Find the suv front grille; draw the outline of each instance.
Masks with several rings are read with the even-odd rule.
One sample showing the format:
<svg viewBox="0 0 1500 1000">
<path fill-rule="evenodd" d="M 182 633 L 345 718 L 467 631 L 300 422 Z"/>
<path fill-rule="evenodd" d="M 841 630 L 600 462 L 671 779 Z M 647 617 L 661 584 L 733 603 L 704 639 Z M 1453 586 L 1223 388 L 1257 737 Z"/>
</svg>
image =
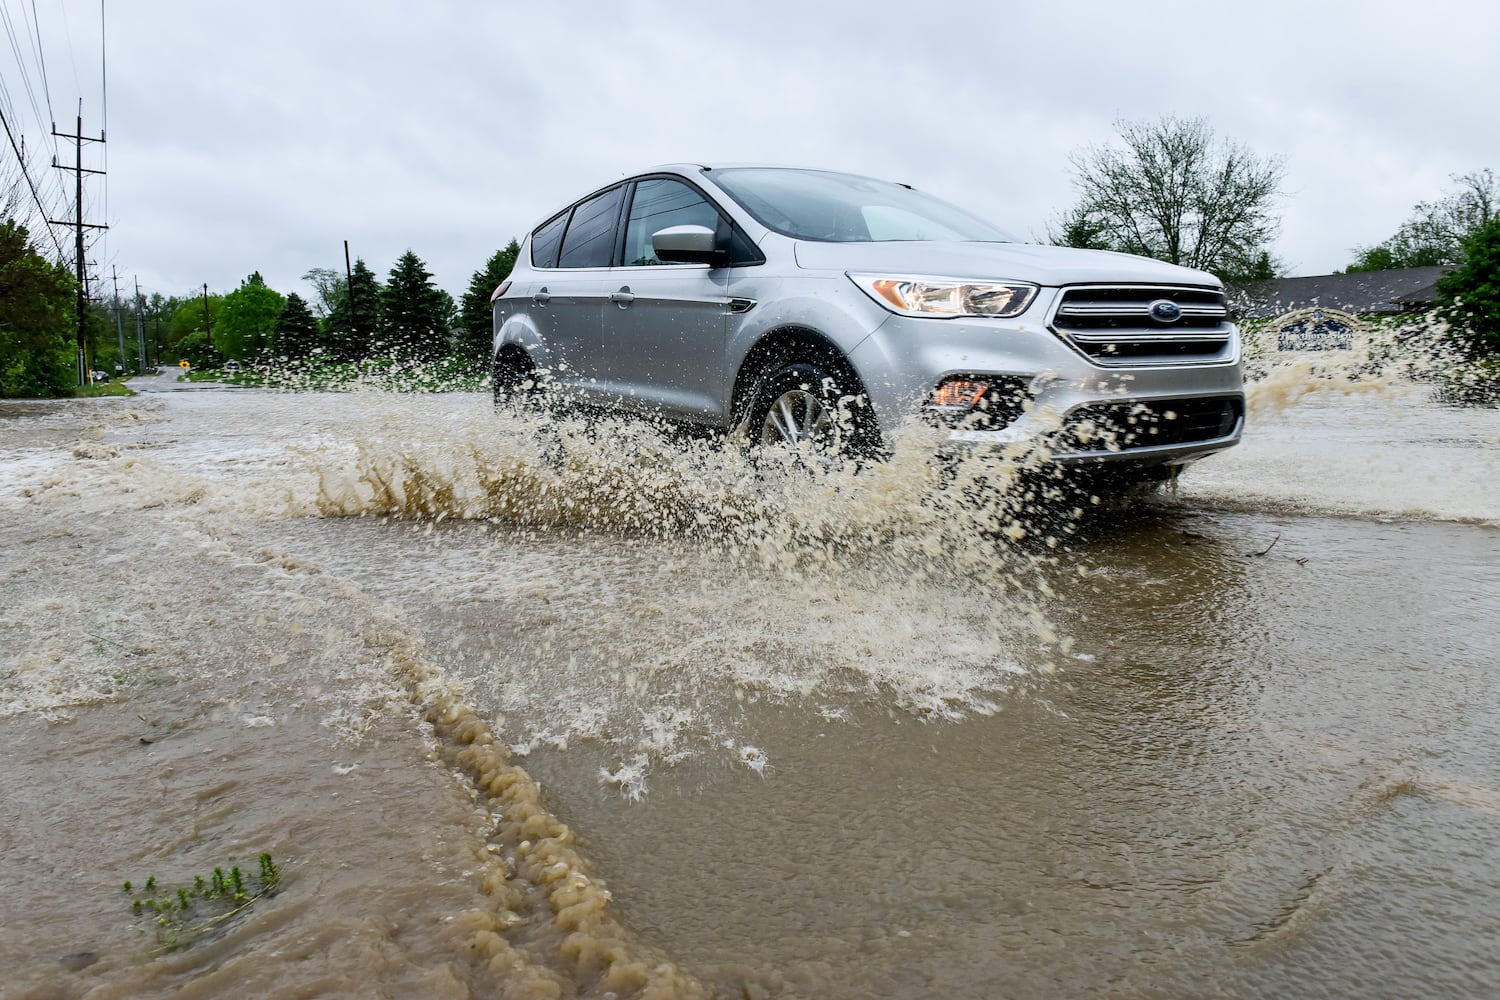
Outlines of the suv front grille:
<svg viewBox="0 0 1500 1000">
<path fill-rule="evenodd" d="M 1055 333 L 1096 364 L 1108 367 L 1135 367 L 1218 363 L 1231 360 L 1233 329 L 1222 290 L 1179 286 L 1076 286 L 1064 290 L 1049 322 Z M 1172 304 L 1153 313 L 1153 306 L 1163 302 Z"/>
<path fill-rule="evenodd" d="M 1183 445 L 1209 441 L 1230 436 L 1243 418 L 1244 402 L 1240 395 L 1226 396 L 1093 404 L 1070 411 L 1062 436 L 1063 448 L 1073 451 L 1115 451 L 1158 446 Z"/>
</svg>

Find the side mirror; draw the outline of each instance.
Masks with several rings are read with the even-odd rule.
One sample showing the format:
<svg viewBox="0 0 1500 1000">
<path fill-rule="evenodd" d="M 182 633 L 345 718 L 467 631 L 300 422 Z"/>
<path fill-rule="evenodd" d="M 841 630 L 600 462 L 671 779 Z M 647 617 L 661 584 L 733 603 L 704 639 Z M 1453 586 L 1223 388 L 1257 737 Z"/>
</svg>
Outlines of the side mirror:
<svg viewBox="0 0 1500 1000">
<path fill-rule="evenodd" d="M 716 233 L 707 227 L 698 225 L 681 225 L 666 228 L 654 233 L 652 237 L 653 251 L 661 261 L 669 263 L 703 263 L 715 268 L 729 263 L 729 253 L 719 249 Z"/>
</svg>

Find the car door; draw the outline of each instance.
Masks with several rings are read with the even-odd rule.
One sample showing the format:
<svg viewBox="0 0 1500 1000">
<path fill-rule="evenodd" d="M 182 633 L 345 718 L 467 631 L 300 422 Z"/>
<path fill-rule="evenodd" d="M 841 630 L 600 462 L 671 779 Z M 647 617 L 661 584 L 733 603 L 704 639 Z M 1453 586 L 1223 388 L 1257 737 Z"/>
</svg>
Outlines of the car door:
<svg viewBox="0 0 1500 1000">
<path fill-rule="evenodd" d="M 693 186 L 672 177 L 650 177 L 635 182 L 625 223 L 622 265 L 612 270 L 602 330 L 610 388 L 628 409 L 696 422 L 721 423 L 725 416 L 724 392 L 728 309 L 726 291 L 728 270 L 702 264 L 662 263 L 652 250 L 651 235 L 667 227 L 691 224 L 718 229 L 719 211 Z"/>
<path fill-rule="evenodd" d="M 625 185 L 618 185 L 581 202 L 573 208 L 560 243 L 554 270 L 538 270 L 531 294 L 532 315 L 547 346 L 552 377 L 564 388 L 588 401 L 599 401 L 606 393 L 607 365 L 603 350 L 602 321 L 611 288 L 611 270 Z"/>
</svg>

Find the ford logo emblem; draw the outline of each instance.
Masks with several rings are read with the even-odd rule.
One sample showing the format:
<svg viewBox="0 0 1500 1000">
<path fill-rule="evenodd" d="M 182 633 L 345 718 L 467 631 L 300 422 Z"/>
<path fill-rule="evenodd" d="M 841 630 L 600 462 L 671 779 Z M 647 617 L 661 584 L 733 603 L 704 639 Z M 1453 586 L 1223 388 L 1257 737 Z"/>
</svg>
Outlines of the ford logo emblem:
<svg viewBox="0 0 1500 1000">
<path fill-rule="evenodd" d="M 1182 310 L 1175 302 L 1165 299 L 1161 299 L 1150 302 L 1148 309 L 1150 317 L 1158 322 L 1167 323 L 1175 322 L 1182 317 Z"/>
</svg>

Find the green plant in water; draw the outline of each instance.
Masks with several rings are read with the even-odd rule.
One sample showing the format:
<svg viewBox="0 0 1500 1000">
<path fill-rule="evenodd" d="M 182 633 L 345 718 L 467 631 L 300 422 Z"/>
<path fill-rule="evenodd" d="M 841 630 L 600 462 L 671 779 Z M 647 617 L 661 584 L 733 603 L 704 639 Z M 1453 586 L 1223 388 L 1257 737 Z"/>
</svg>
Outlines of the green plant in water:
<svg viewBox="0 0 1500 1000">
<path fill-rule="evenodd" d="M 259 854 L 259 871 L 253 882 L 247 881 L 238 866 L 232 866 L 227 876 L 222 867 L 216 867 L 208 879 L 195 874 L 191 887 L 182 886 L 161 896 L 156 896 L 157 882 L 154 876 L 147 878 L 142 896 L 132 899 L 132 912 L 138 916 L 153 915 L 158 946 L 154 954 L 160 954 L 188 946 L 195 940 L 246 911 L 260 899 L 273 895 L 279 886 L 280 872 L 268 851 Z M 133 895 L 133 882 L 123 882 L 125 894 Z"/>
</svg>

